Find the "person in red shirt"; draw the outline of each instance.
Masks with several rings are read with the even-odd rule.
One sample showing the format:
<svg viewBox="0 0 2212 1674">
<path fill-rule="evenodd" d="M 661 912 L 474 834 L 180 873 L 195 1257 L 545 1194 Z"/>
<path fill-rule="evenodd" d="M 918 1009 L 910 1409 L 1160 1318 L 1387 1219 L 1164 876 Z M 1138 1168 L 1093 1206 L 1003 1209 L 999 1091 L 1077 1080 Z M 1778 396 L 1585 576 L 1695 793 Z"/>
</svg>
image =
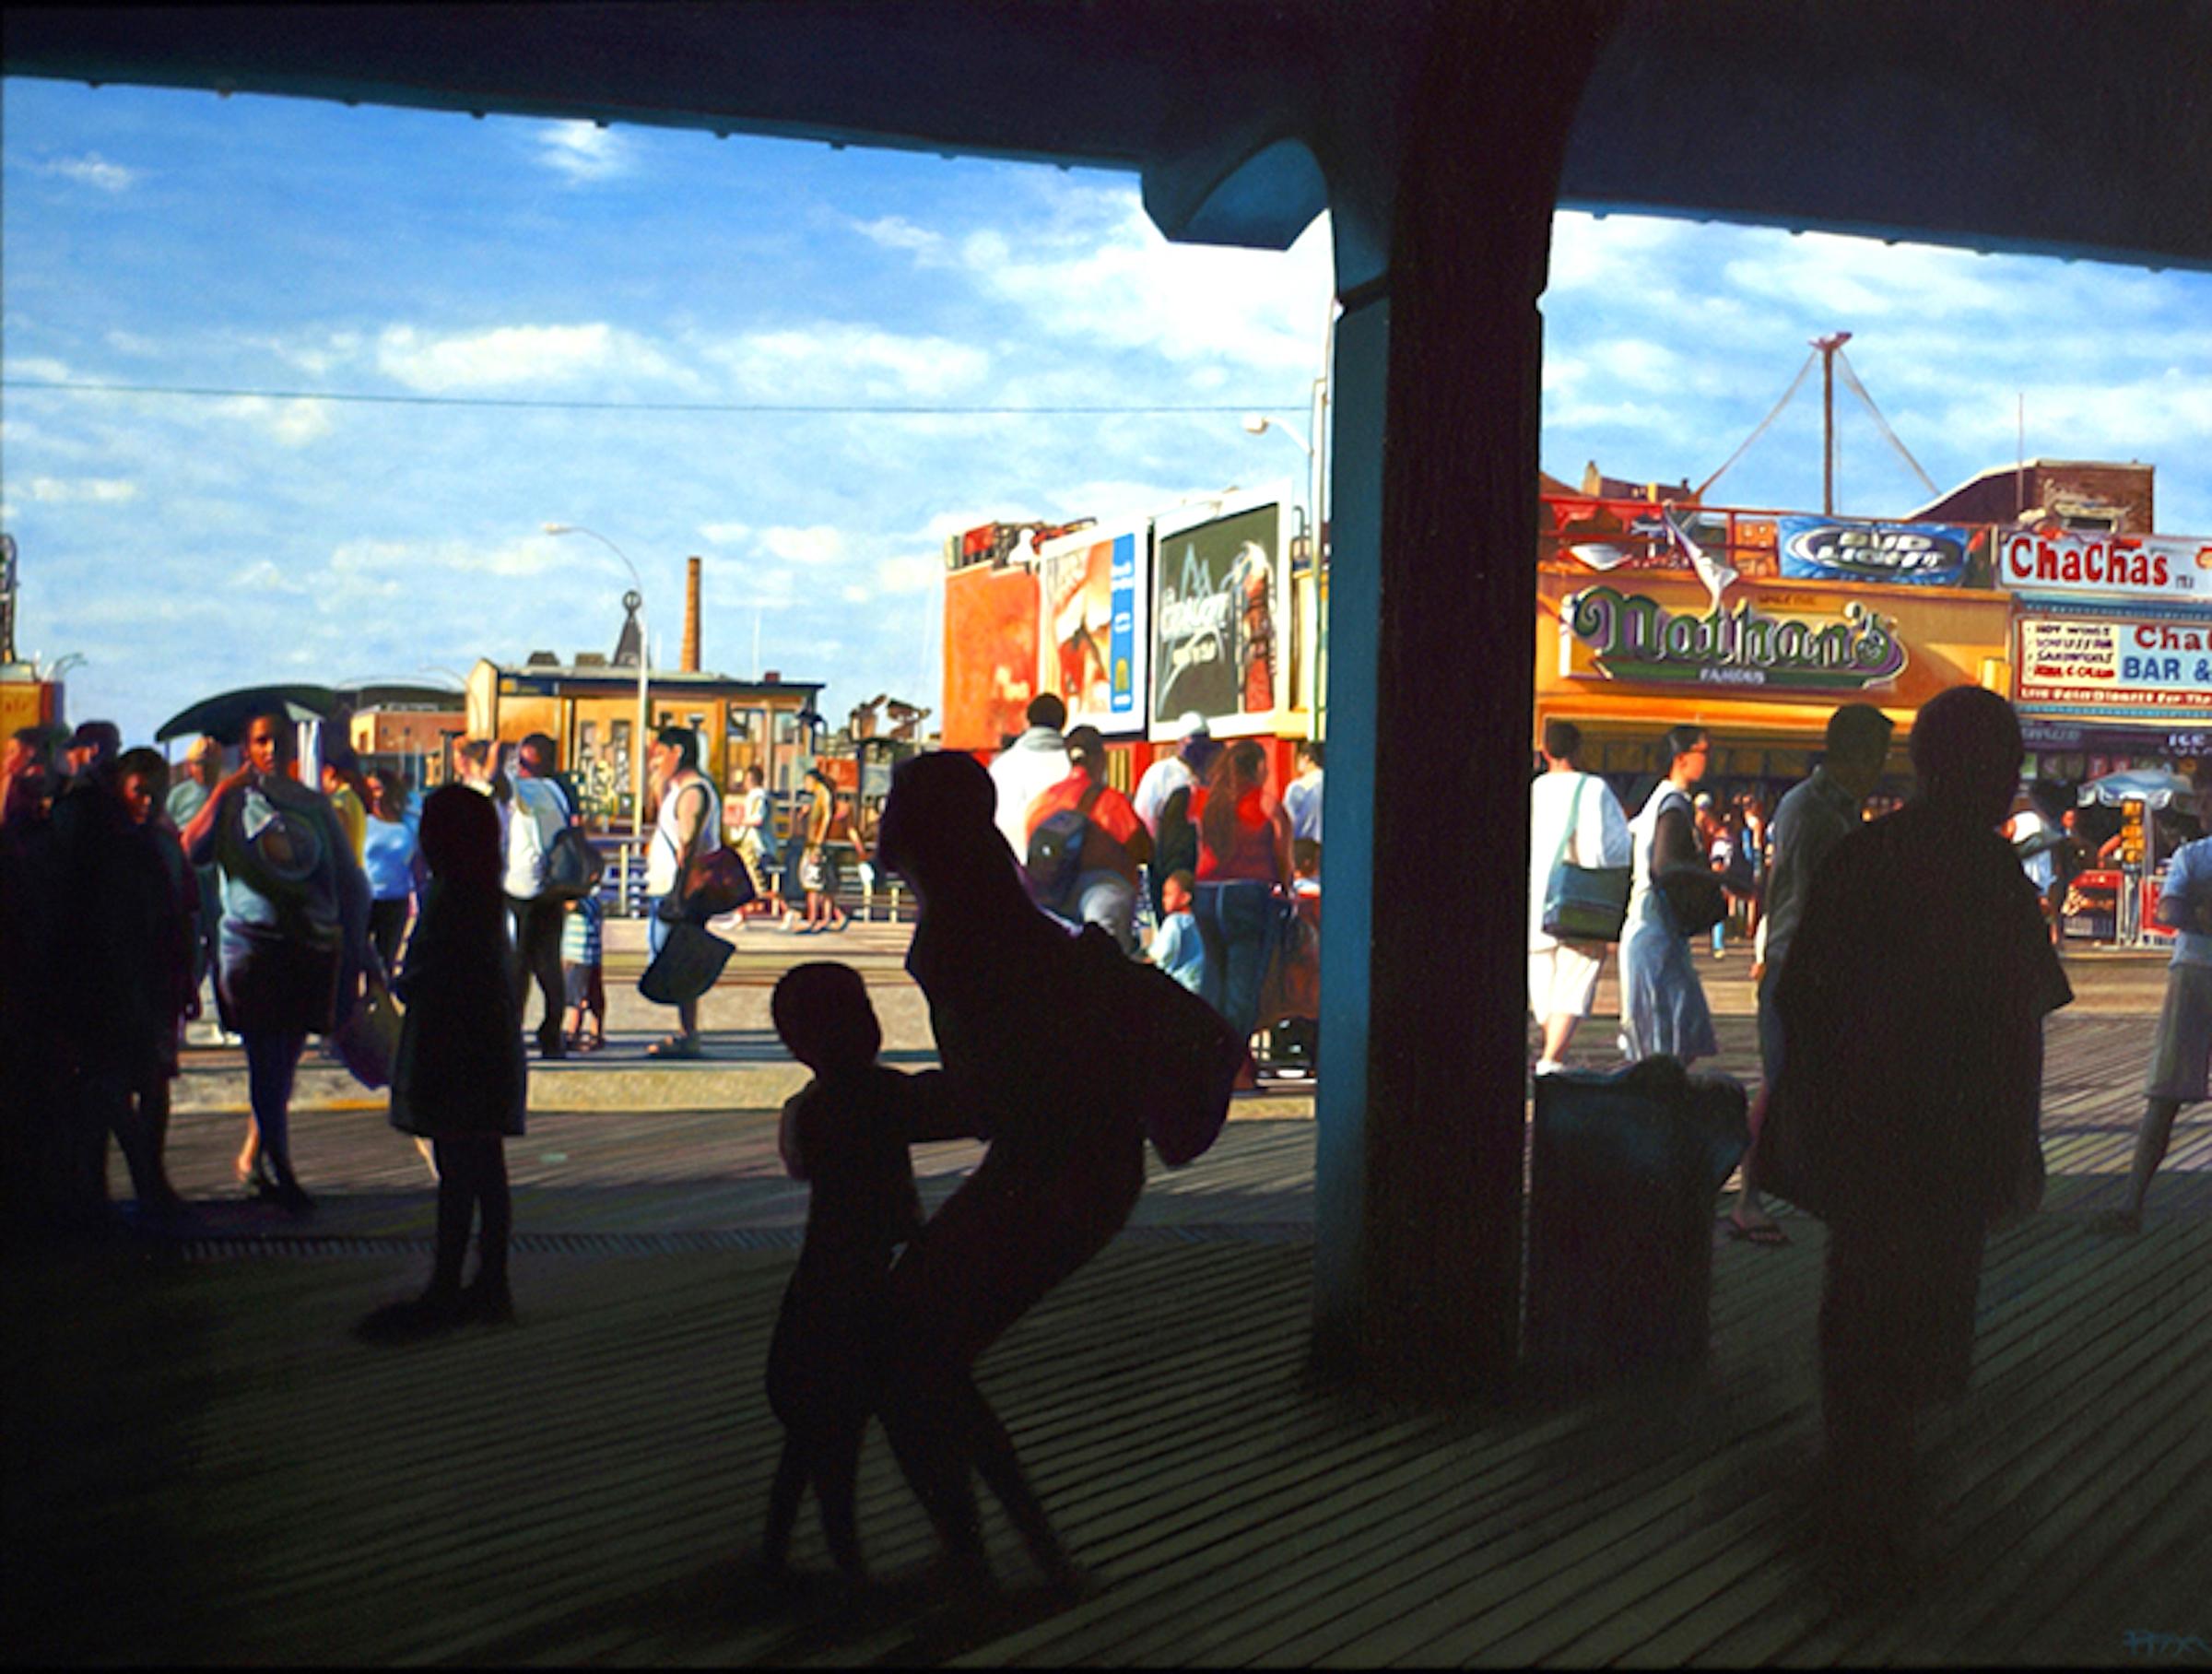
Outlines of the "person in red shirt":
<svg viewBox="0 0 2212 1674">
<path fill-rule="evenodd" d="M 1269 792 L 1267 758 L 1260 744 L 1247 738 L 1230 747 L 1217 761 L 1191 807 L 1201 837 L 1195 914 L 1206 951 L 1206 998 L 1243 1038 L 1255 1028 L 1262 983 L 1273 955 L 1278 926 L 1277 892 L 1291 881 L 1291 831 L 1288 818 Z"/>
<path fill-rule="evenodd" d="M 1067 810 L 1082 811 L 1088 821 L 1077 879 L 1068 900 L 1062 906 L 1045 905 L 1079 924 L 1098 924 L 1133 958 L 1137 951 L 1134 918 L 1140 868 L 1151 856 L 1150 836 L 1128 797 L 1107 783 L 1105 741 L 1096 727 L 1086 725 L 1074 728 L 1065 737 L 1073 772 L 1033 799 L 1026 816 L 1026 835 L 1031 838 L 1052 815 Z"/>
</svg>

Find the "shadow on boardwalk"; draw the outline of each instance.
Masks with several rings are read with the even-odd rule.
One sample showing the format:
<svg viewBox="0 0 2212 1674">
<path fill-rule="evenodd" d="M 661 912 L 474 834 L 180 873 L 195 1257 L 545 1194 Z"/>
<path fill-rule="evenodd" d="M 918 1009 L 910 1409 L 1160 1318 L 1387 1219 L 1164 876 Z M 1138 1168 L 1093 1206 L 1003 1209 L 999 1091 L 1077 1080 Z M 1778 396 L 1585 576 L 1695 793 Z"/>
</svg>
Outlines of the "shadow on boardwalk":
<svg viewBox="0 0 2212 1674">
<path fill-rule="evenodd" d="M 411 1257 L 212 1259 L 46 1268 L 9 1286 L 6 1599 L 12 1662 L 1099 1663 L 1412 1663 L 2132 1662 L 2130 1633 L 2211 1638 L 2212 1399 L 2212 1191 L 2201 1173 L 2166 1183 L 2141 1240 L 2100 1241 L 2084 1224 L 2102 1184 L 2056 1177 L 2046 1213 L 1994 1242 L 1983 1291 L 1974 1392 L 1925 1426 L 1937 1563 L 1922 1596 L 1860 1611 L 1834 1605 L 1809 1570 L 1806 1478 L 1818 1438 L 1810 1347 L 1822 1235 L 1800 1220 L 1790 1249 L 1717 1251 L 1712 1362 L 1688 1384 L 1560 1410 L 1447 1414 L 1380 1409 L 1308 1381 L 1311 1244 L 1127 1235 L 1010 1334 L 982 1374 L 1096 1593 L 1057 1610 L 1018 1594 L 994 1614 L 938 1614 L 915 1581 L 931 1542 L 877 1434 L 861 1477 L 861 1526 L 883 1587 L 854 1598 L 833 1591 L 810 1519 L 794 1557 L 825 1579 L 794 1597 L 762 1594 L 743 1569 L 775 1457 L 776 1427 L 756 1391 L 789 1252 L 720 1250 L 629 1257 L 518 1252 L 523 1326 L 381 1353 L 349 1342 L 346 1325 L 413 1276 Z M 1010 1532 L 991 1526 L 998 1567 L 1022 1574 Z"/>
</svg>

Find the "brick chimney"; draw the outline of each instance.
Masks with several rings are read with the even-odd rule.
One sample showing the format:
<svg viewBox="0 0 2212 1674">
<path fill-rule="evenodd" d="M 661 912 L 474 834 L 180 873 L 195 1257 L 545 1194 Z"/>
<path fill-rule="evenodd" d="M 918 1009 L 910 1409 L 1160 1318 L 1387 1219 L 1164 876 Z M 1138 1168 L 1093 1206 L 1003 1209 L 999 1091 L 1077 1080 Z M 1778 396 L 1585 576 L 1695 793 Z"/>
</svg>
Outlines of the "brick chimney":
<svg viewBox="0 0 2212 1674">
<path fill-rule="evenodd" d="M 701 559 L 694 556 L 688 558 L 688 570 L 683 638 L 679 669 L 684 672 L 698 672 L 700 666 L 700 614 Z"/>
</svg>

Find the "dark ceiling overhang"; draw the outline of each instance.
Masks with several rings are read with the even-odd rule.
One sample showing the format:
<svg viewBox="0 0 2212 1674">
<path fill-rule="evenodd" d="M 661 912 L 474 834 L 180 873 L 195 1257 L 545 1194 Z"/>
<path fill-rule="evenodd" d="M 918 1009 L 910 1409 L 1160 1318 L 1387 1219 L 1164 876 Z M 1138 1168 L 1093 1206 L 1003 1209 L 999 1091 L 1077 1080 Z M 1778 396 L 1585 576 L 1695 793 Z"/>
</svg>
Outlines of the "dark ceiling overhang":
<svg viewBox="0 0 2212 1674">
<path fill-rule="evenodd" d="M 1124 169 L 1140 175 L 1147 208 L 1170 237 L 1283 248 L 1325 206 L 1325 181 L 1360 146 L 1386 149 L 1438 0 L 739 0 L 739 4 L 11 7 L 5 37 L 7 74 L 281 94 L 458 111 L 655 124 Z M 1638 0 L 1610 40 L 1588 88 L 1559 187 L 1566 206 L 1788 226 L 2142 264 L 2212 267 L 2212 0 Z M 1532 0 L 1453 0 L 1506 9 Z"/>
</svg>

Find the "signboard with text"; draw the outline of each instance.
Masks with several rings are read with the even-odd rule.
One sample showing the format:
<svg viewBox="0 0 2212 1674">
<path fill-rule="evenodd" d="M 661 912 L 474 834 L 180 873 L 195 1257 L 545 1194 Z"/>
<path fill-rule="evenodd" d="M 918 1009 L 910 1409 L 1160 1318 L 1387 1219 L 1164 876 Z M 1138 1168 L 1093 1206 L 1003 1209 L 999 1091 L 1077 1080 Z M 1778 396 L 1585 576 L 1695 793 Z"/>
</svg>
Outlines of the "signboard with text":
<svg viewBox="0 0 2212 1674">
<path fill-rule="evenodd" d="M 1886 583 L 1955 587 L 1965 583 L 1972 546 L 1972 532 L 1961 525 L 1872 522 L 1806 515 L 1785 515 L 1776 519 L 1781 575 L 1788 579 Z"/>
<path fill-rule="evenodd" d="M 1150 540 L 1146 523 L 1123 527 L 1088 529 L 1041 546 L 1037 568 L 1041 588 L 1041 651 L 1043 689 L 1056 692 L 1067 706 L 1070 725 L 1089 725 L 1109 735 L 1135 732 L 1144 726 L 1150 616 Z"/>
<path fill-rule="evenodd" d="M 2155 595 L 2170 600 L 2212 605 L 2212 539 L 2047 528 L 1998 532 L 1996 570 L 2000 585 L 2011 591 L 2118 599 L 2132 595 Z"/>
<path fill-rule="evenodd" d="M 2187 721 L 2212 715 L 2212 619 L 2153 619 L 2148 617 L 2028 615 L 2017 621 L 2014 700 L 2021 706 L 2082 711 L 2120 719 Z"/>
<path fill-rule="evenodd" d="M 1756 598 L 1704 612 L 1669 609 L 1653 598 L 1601 584 L 1581 589 L 1562 601 L 1559 616 L 1559 674 L 1568 678 L 1625 680 L 1718 690 L 1741 689 L 1850 692 L 1888 687 L 1906 667 L 1908 654 L 1892 619 L 1854 599 L 1818 615 L 1794 608 L 1763 608 Z"/>
<path fill-rule="evenodd" d="M 1171 737 L 1177 717 L 1193 711 L 1206 718 L 1217 737 L 1273 732 L 1288 701 L 1289 628 L 1287 521 L 1289 498 L 1287 489 L 1169 513 L 1157 520 L 1153 588 L 1150 720 L 1154 738 Z"/>
</svg>

